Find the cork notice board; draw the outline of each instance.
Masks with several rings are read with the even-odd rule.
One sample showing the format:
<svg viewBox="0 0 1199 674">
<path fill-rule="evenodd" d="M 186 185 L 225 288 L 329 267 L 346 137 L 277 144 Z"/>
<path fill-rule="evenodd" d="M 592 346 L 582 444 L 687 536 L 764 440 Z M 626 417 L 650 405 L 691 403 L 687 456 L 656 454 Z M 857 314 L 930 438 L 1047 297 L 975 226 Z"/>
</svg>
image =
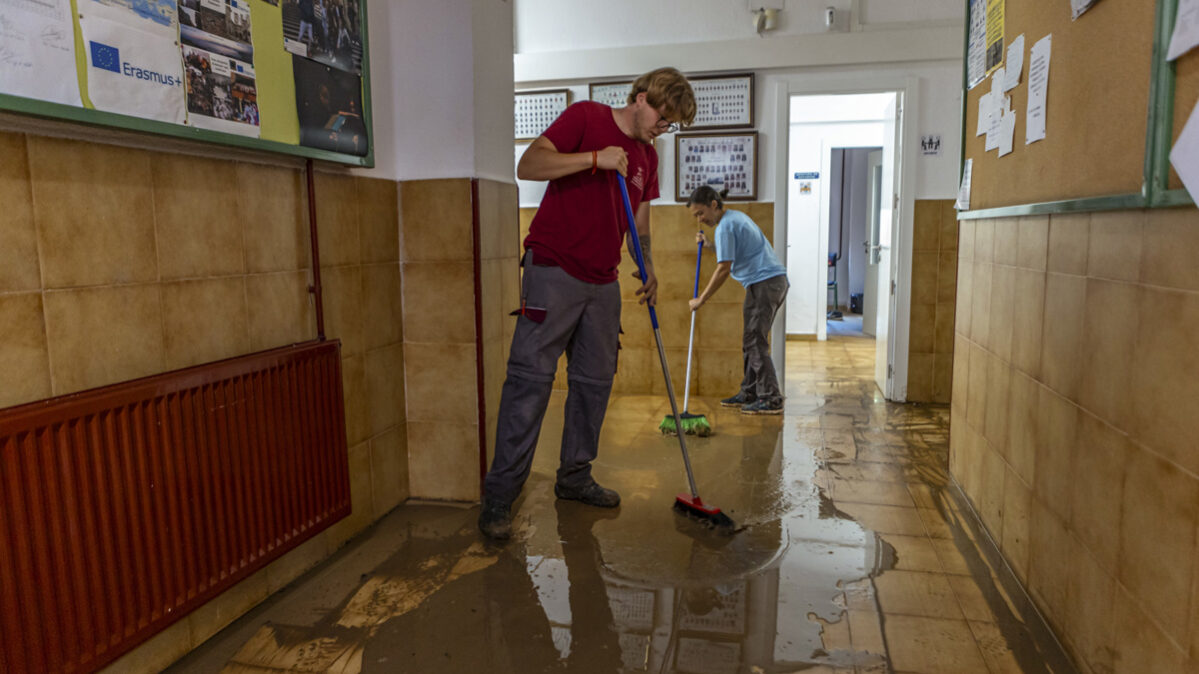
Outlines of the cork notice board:
<svg viewBox="0 0 1199 674">
<path fill-rule="evenodd" d="M 1107 0 L 1098 3 L 1076 21 L 1071 20 L 1070 3 L 1039 0 L 1006 0 L 1005 46 L 1023 33 L 1025 40 L 1025 57 L 1019 85 L 1007 93 L 1017 115 L 1012 153 L 999 158 L 997 150 L 985 151 L 985 136 L 976 136 L 979 98 L 991 89 L 990 77 L 967 93 L 965 157 L 973 160 L 971 210 L 1094 197 L 1141 193 L 1143 182 L 1156 3 L 1147 1 Z M 1028 64 L 1032 45 L 1050 33 L 1053 37 L 1046 112 L 1046 139 L 1025 145 L 1028 92 Z M 1184 88 L 1180 69 L 1179 94 Z"/>
</svg>

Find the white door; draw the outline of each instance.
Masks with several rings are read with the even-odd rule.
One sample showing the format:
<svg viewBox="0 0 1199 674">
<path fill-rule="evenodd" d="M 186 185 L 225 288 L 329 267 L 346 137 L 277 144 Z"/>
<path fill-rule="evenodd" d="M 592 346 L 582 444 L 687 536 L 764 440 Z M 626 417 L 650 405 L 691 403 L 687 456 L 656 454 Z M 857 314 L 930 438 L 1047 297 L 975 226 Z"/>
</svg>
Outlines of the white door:
<svg viewBox="0 0 1199 674">
<path fill-rule="evenodd" d="M 867 239 L 863 243 L 866 254 L 866 272 L 863 297 L 863 333 L 872 336 L 877 336 L 879 263 L 878 259 L 880 226 L 880 216 L 882 181 L 882 150 L 868 153 L 867 162 L 868 207 Z"/>
<path fill-rule="evenodd" d="M 899 119 L 901 112 L 896 96 L 886 110 L 884 126 L 884 144 L 881 153 L 881 166 L 873 175 L 877 175 L 879 184 L 877 214 L 877 230 L 871 229 L 876 247 L 877 283 L 872 287 L 877 288 L 876 323 L 875 335 L 876 343 L 875 380 L 886 399 L 893 399 L 893 381 L 891 377 L 893 357 L 890 334 L 895 305 L 895 284 L 893 278 L 891 254 L 898 199 L 895 170 L 899 139 L 897 132 L 902 126 Z"/>
</svg>

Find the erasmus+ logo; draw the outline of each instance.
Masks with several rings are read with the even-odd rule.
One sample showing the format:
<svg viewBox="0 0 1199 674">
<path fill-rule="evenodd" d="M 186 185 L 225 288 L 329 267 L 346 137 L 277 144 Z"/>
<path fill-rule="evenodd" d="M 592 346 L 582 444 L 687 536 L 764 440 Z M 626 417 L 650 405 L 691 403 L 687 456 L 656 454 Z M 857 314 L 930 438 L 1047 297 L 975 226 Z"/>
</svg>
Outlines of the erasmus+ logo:
<svg viewBox="0 0 1199 674">
<path fill-rule="evenodd" d="M 181 84 L 180 78 L 135 66 L 127 62 L 122 62 L 118 48 L 90 40 L 90 53 L 93 67 L 115 73 L 124 76 L 170 86 L 176 86 Z"/>
</svg>

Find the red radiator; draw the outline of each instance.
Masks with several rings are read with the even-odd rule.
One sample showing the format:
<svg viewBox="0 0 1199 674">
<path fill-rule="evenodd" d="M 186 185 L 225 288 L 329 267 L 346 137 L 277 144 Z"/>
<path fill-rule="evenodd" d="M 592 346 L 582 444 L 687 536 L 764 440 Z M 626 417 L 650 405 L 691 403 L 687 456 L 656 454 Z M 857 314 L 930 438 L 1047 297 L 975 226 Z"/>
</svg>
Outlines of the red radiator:
<svg viewBox="0 0 1199 674">
<path fill-rule="evenodd" d="M 200 366 L 0 411 L 0 672 L 94 671 L 346 515 L 351 507 L 338 341 L 307 343 Z"/>
</svg>

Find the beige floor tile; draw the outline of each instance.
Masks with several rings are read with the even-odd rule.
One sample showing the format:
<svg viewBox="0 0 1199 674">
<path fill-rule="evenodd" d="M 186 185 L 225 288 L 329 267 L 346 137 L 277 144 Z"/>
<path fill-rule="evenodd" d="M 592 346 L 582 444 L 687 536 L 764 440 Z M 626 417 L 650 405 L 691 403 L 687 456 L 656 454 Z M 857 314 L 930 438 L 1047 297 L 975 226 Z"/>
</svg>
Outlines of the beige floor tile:
<svg viewBox="0 0 1199 674">
<path fill-rule="evenodd" d="M 963 674 L 967 672 L 985 672 L 986 667 L 972 632 L 966 621 L 910 616 L 887 616 L 885 627 L 892 663 L 897 671 L 922 672 L 928 674 Z"/>
</svg>

